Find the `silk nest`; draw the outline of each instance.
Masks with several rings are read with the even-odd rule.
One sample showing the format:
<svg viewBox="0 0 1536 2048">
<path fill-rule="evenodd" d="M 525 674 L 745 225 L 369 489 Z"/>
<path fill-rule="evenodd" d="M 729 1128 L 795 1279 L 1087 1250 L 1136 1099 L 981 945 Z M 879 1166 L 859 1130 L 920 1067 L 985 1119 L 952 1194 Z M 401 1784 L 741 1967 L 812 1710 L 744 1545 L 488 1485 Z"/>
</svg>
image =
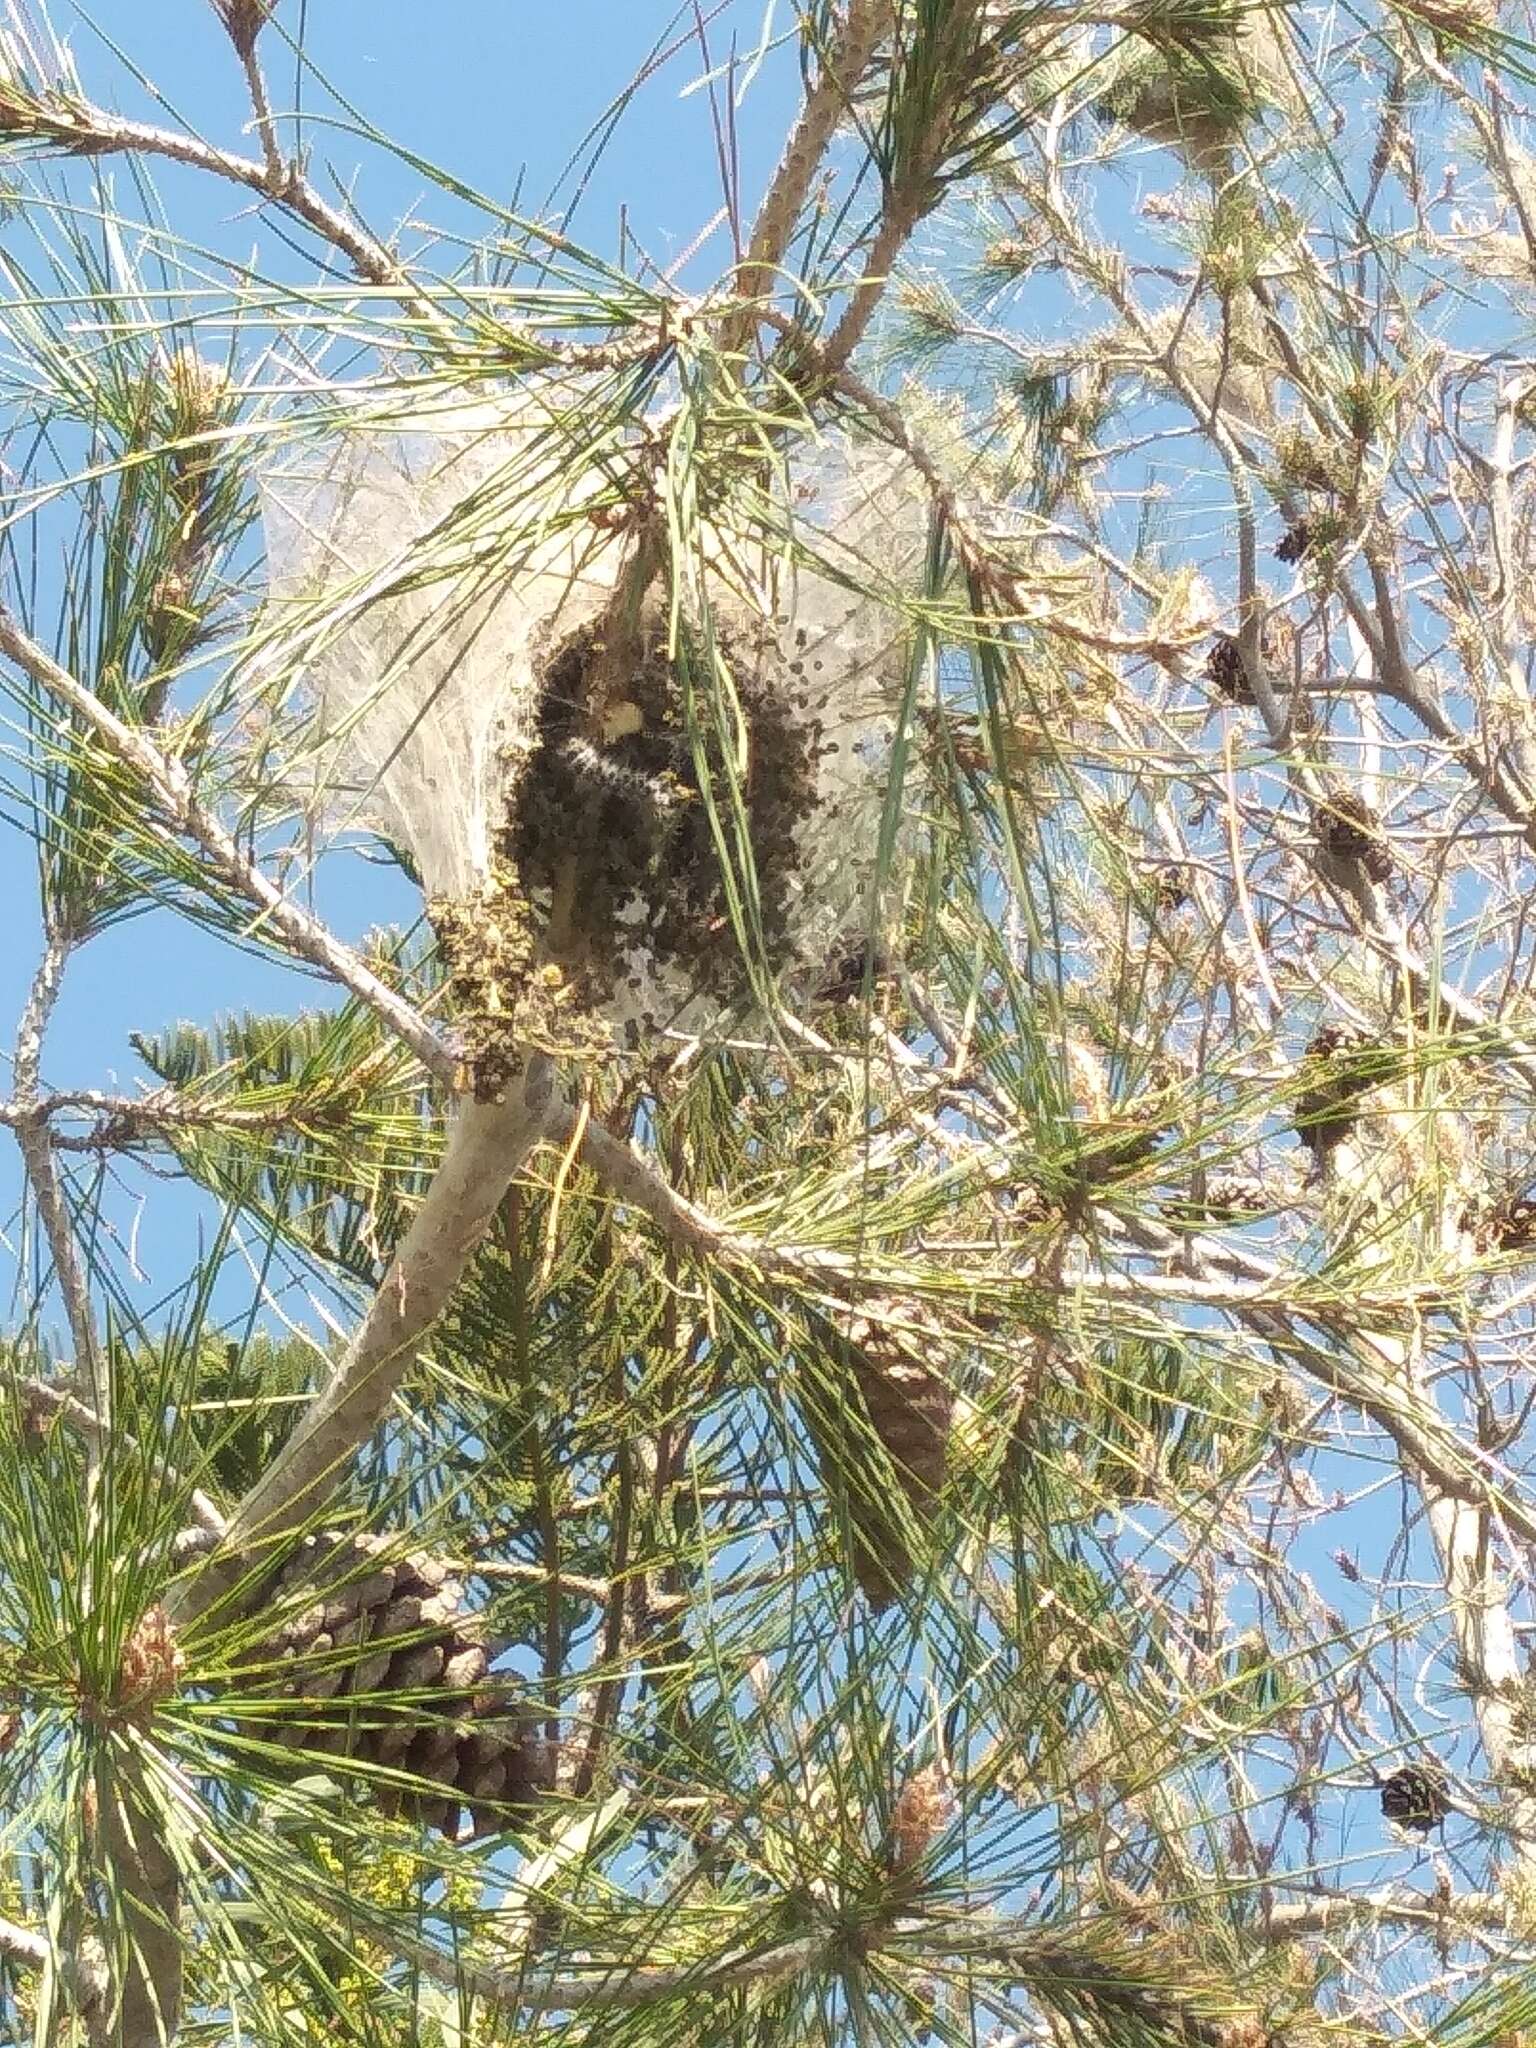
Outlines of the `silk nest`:
<svg viewBox="0 0 1536 2048">
<path fill-rule="evenodd" d="M 891 798 L 893 747 L 912 643 L 906 597 L 918 589 L 928 521 L 919 486 L 895 451 L 839 433 L 809 441 L 735 526 L 729 492 L 679 569 L 636 577 L 638 478 L 665 445 L 666 420 L 585 440 L 567 386 L 558 405 L 528 385 L 514 395 L 298 437 L 259 479 L 269 578 L 265 641 L 302 738 L 306 780 L 327 823 L 383 836 L 418 873 L 476 1060 L 494 1039 L 560 1046 L 579 1037 L 638 1048 L 660 1030 L 700 1036 L 867 940 L 890 938 L 922 796 L 914 781 Z M 877 892 L 878 851 L 889 798 L 903 820 Z"/>
</svg>

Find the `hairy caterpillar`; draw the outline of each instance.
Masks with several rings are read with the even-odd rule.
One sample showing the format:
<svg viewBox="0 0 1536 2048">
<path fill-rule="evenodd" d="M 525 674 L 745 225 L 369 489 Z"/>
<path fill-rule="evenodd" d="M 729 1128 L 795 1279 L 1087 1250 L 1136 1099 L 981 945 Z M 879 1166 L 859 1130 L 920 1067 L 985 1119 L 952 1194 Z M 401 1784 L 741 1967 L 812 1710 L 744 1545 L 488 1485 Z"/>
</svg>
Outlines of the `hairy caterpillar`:
<svg viewBox="0 0 1536 2048">
<path fill-rule="evenodd" d="M 640 800 L 659 810 L 672 809 L 686 799 L 686 793 L 670 774 L 654 775 L 617 760 L 585 737 L 570 737 L 560 742 L 559 753 L 578 774 L 602 784 L 608 789 Z"/>
</svg>

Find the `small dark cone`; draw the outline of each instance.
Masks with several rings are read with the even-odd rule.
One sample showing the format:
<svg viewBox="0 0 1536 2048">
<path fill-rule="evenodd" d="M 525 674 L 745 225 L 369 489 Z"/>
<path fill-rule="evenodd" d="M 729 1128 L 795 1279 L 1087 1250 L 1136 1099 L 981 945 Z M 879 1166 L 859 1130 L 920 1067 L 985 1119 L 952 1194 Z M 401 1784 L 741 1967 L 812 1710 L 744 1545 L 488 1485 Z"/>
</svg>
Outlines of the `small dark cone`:
<svg viewBox="0 0 1536 2048">
<path fill-rule="evenodd" d="M 1217 635 L 1208 653 L 1205 666 L 1205 677 L 1222 697 L 1239 706 L 1252 706 L 1255 700 L 1249 683 L 1237 639 L 1231 635 Z"/>
<path fill-rule="evenodd" d="M 1315 538 L 1310 522 L 1305 518 L 1300 518 L 1288 527 L 1273 551 L 1276 559 L 1287 565 L 1294 565 L 1304 560 L 1314 544 Z"/>
<path fill-rule="evenodd" d="M 1086 1191 L 1106 1188 L 1136 1172 L 1152 1159 L 1171 1120 L 1167 1114 L 1168 1102 L 1154 1094 L 1145 1096 L 1110 1117 L 1078 1126 L 1081 1141 L 1075 1164 L 1081 1185 Z"/>
<path fill-rule="evenodd" d="M 1348 1136 L 1358 1121 L 1355 1102 L 1374 1085 L 1374 1080 L 1355 1060 L 1346 1065 L 1344 1057 L 1359 1051 L 1362 1042 L 1332 1024 L 1321 1027 L 1306 1049 L 1307 1069 L 1318 1072 L 1318 1079 L 1298 1096 L 1296 1104 L 1296 1126 L 1298 1137 L 1320 1163 Z"/>
<path fill-rule="evenodd" d="M 1169 1213 L 1184 1221 L 1222 1226 L 1248 1222 L 1268 1212 L 1275 1204 L 1258 1176 L 1228 1173 L 1208 1176 L 1203 1200 L 1187 1198 L 1169 1203 Z"/>
<path fill-rule="evenodd" d="M 1314 807 L 1314 825 L 1325 852 L 1338 862 L 1359 867 L 1373 881 L 1381 885 L 1390 879 L 1394 869 L 1390 848 L 1382 833 L 1378 813 L 1354 792 L 1343 792 Z"/>
<path fill-rule="evenodd" d="M 246 1733 L 302 1753 L 340 1757 L 416 1776 L 431 1792 L 381 1784 L 377 1789 L 382 1810 L 412 1812 L 426 1825 L 456 1834 L 466 1805 L 474 1832 L 491 1832 L 533 1804 L 545 1773 L 529 1707 L 491 1676 L 481 1623 L 464 1605 L 465 1588 L 441 1559 L 400 1555 L 385 1536 L 324 1534 L 307 1538 L 279 1572 L 266 1600 L 287 1610 L 287 1617 L 257 1653 L 250 1688 L 294 1700 L 294 1720 L 265 1719 L 247 1724 Z"/>
<path fill-rule="evenodd" d="M 1451 1811 L 1445 1774 L 1437 1764 L 1415 1764 L 1402 1767 L 1383 1781 L 1380 1787 L 1381 1812 L 1385 1818 L 1405 1830 L 1422 1835 L 1441 1825 Z"/>
<path fill-rule="evenodd" d="M 1187 871 L 1177 866 L 1160 871 L 1154 882 L 1154 900 L 1158 910 L 1170 913 L 1180 910 L 1192 900 Z"/>
<path fill-rule="evenodd" d="M 1527 1250 L 1536 1244 L 1536 1200 L 1529 1195 L 1510 1195 L 1490 1210 L 1470 1210 L 1463 1216 L 1463 1228 L 1470 1232 L 1480 1250 L 1510 1252 Z"/>
<path fill-rule="evenodd" d="M 920 1345 L 901 1333 L 861 1320 L 855 1325 L 852 1358 L 855 1381 L 910 1508 L 921 1518 L 944 1487 L 954 1396 L 945 1379 L 922 1358 Z M 912 1562 L 900 1532 L 878 1495 L 864 1503 L 854 1502 L 855 1569 L 867 1598 L 876 1608 L 887 1604 L 911 1577 Z M 881 1541 L 895 1532 L 894 1547 Z"/>
</svg>

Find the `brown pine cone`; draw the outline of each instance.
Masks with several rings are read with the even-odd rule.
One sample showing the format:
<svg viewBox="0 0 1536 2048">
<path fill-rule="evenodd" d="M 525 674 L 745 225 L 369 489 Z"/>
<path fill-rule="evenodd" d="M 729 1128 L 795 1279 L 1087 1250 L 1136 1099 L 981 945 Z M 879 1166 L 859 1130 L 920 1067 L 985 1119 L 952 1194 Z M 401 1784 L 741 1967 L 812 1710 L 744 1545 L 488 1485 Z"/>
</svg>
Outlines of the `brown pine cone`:
<svg viewBox="0 0 1536 2048">
<path fill-rule="evenodd" d="M 1314 537 L 1310 521 L 1304 517 L 1298 519 L 1288 527 L 1273 551 L 1276 559 L 1287 566 L 1297 564 L 1304 559 L 1314 544 Z"/>
<path fill-rule="evenodd" d="M 858 1314 L 842 1329 L 820 1322 L 824 1350 L 819 1364 L 836 1369 L 815 1382 L 808 1373 L 803 1381 L 803 1403 L 831 1489 L 842 1499 L 850 1525 L 853 1571 L 864 1594 L 877 1610 L 889 1605 L 912 1577 L 914 1564 L 907 1538 L 903 1508 L 921 1519 L 944 1484 L 955 1396 L 931 1355 L 938 1334 L 909 1308 L 871 1302 L 872 1315 Z M 891 1502 L 889 1473 L 870 1441 L 871 1433 L 885 1453 L 904 1500 L 900 1507 Z"/>
<path fill-rule="evenodd" d="M 1251 706 L 1254 702 L 1237 639 L 1231 635 L 1221 634 L 1216 636 L 1208 653 L 1205 666 L 1205 676 L 1221 696 L 1238 706 Z"/>
<path fill-rule="evenodd" d="M 1463 1212 L 1462 1226 L 1473 1238 L 1479 1250 L 1508 1252 L 1525 1250 L 1536 1244 L 1536 1201 L 1529 1194 L 1519 1195 L 1509 1194 L 1491 1206 L 1476 1205 Z"/>
<path fill-rule="evenodd" d="M 427 1825 L 457 1833 L 464 1805 L 476 1832 L 494 1831 L 513 1812 L 530 1807 L 548 1774 L 527 1705 L 491 1675 L 482 1624 L 466 1607 L 464 1583 L 439 1558 L 401 1556 L 387 1536 L 324 1534 L 305 1539 L 273 1580 L 263 1604 L 288 1610 L 276 1630 L 254 1653 L 247 1689 L 294 1702 L 292 1719 L 276 1715 L 245 1723 L 246 1734 L 305 1753 L 342 1757 L 417 1778 L 432 1791 L 382 1783 L 376 1793 L 383 1811 L 412 1811 Z"/>
<path fill-rule="evenodd" d="M 1346 1058 L 1360 1050 L 1364 1041 L 1332 1024 L 1321 1027 L 1307 1047 L 1305 1071 L 1316 1071 L 1319 1078 L 1296 1098 L 1295 1123 L 1298 1135 L 1319 1162 L 1351 1133 L 1357 1120 L 1355 1101 L 1376 1084 L 1376 1077 L 1362 1070 L 1360 1062 Z"/>
<path fill-rule="evenodd" d="M 1185 1196 L 1168 1203 L 1168 1213 L 1180 1221 L 1218 1225 L 1232 1225 L 1252 1220 L 1276 1207 L 1276 1199 L 1258 1175 L 1230 1172 L 1208 1175 L 1203 1200 Z"/>
</svg>

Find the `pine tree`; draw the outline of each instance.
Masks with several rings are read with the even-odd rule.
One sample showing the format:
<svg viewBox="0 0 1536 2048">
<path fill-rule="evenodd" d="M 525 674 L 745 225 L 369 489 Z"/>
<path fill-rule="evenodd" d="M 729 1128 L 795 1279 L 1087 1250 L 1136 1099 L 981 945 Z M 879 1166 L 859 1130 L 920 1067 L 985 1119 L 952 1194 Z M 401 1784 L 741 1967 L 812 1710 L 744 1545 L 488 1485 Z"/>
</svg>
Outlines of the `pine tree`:
<svg viewBox="0 0 1536 2048">
<path fill-rule="evenodd" d="M 0 1436 L 0 2025 L 17 2044 L 904 2043 L 1243 2048 L 1523 2042 L 1536 2004 L 1536 1701 L 1525 1653 L 1536 1520 L 1529 1266 L 1536 1243 L 1532 885 L 1533 198 L 1523 17 L 1485 5 L 1025 7 L 1014 0 L 830 0 L 697 22 L 633 91 L 696 80 L 719 133 L 724 205 L 704 291 L 407 154 L 424 190 L 409 226 L 372 220 L 368 181 L 398 148 L 357 110 L 366 80 L 321 77 L 289 0 L 214 0 L 205 20 L 250 104 L 245 145 L 142 102 L 134 55 L 9 0 L 0 34 L 7 504 L 0 604 L 7 833 L 37 872 L 4 1123 L 22 1173 Z M 255 961 L 271 1001 L 173 1023 L 147 973 L 132 1042 L 101 1046 L 101 1086 L 61 1085 L 60 1008 L 116 929 Z M 734 161 L 759 76 L 797 83 L 793 122 L 762 193 Z M 140 1270 L 137 1212 L 186 1224 L 173 1285 Z M 359 158 L 334 186 L 282 72 Z M 204 247 L 204 191 L 239 218 Z"/>
</svg>

